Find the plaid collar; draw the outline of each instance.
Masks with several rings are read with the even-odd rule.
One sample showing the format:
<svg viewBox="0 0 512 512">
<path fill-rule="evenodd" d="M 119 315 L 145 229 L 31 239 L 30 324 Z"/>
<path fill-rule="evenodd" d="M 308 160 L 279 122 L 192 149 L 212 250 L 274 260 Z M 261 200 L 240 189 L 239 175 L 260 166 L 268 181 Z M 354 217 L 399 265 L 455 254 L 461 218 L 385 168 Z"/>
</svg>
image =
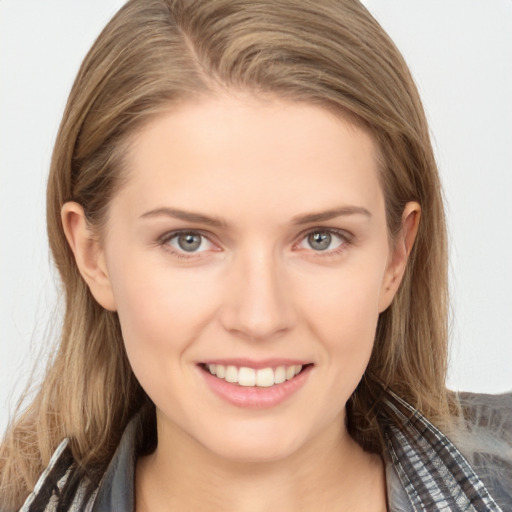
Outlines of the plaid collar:
<svg viewBox="0 0 512 512">
<path fill-rule="evenodd" d="M 386 390 L 383 402 L 384 406 L 380 420 L 393 466 L 405 490 L 414 510 L 424 510 L 429 512 L 442 511 L 460 512 L 501 511 L 481 480 L 464 457 L 451 441 L 414 408 L 390 390 Z"/>
<path fill-rule="evenodd" d="M 502 512 L 482 481 L 452 442 L 415 409 L 390 390 L 385 390 L 383 398 L 383 405 L 379 418 L 389 454 L 386 470 L 388 493 L 388 509 L 393 512 L 437 511 L 466 512 Z M 141 427 L 139 418 L 135 417 L 127 427 L 117 450 L 98 488 L 92 490 L 84 483 L 78 486 L 70 503 L 66 504 L 68 512 L 108 512 L 115 510 L 130 512 L 134 511 L 134 491 L 133 487 L 137 449 L 136 440 Z M 74 466 L 68 440 L 64 440 L 58 448 L 34 489 L 19 512 L 53 512 Z"/>
</svg>

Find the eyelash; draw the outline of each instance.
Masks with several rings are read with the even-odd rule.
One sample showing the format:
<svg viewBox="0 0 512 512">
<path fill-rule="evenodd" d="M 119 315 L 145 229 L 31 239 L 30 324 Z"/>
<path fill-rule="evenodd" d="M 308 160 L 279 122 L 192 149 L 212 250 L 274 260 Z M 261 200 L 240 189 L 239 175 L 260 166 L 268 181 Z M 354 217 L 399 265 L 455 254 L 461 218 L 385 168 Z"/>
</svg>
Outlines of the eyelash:
<svg viewBox="0 0 512 512">
<path fill-rule="evenodd" d="M 297 244 L 303 242 L 309 235 L 317 233 L 323 233 L 335 236 L 342 240 L 339 247 L 331 250 L 316 251 L 312 248 L 308 251 L 313 253 L 314 257 L 330 257 L 340 255 L 352 241 L 352 235 L 345 231 L 333 228 L 329 228 L 317 227 L 309 230 L 299 235 Z M 175 257 L 183 259 L 190 259 L 199 257 L 202 252 L 191 252 L 188 254 L 184 251 L 177 251 L 169 245 L 170 241 L 179 236 L 185 234 L 189 234 L 198 235 L 206 239 L 213 244 L 208 235 L 200 230 L 179 230 L 167 233 L 158 239 L 158 245 L 171 253 Z"/>
</svg>

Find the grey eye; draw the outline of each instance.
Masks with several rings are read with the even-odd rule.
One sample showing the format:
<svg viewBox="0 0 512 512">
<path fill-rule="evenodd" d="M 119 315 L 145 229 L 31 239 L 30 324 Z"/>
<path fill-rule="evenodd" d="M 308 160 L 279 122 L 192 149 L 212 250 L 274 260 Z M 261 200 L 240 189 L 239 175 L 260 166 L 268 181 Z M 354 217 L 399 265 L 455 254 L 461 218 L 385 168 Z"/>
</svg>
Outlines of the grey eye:
<svg viewBox="0 0 512 512">
<path fill-rule="evenodd" d="M 169 240 L 169 244 L 176 249 L 186 252 L 196 252 L 200 249 L 208 248 L 208 243 L 205 244 L 206 239 L 201 234 L 193 232 L 185 232 L 176 235 Z"/>
<path fill-rule="evenodd" d="M 179 247 L 183 250 L 187 252 L 193 252 L 197 250 L 201 245 L 202 240 L 202 236 L 198 234 L 192 233 L 186 233 L 184 234 L 178 235 L 177 240 Z"/>
<path fill-rule="evenodd" d="M 303 249 L 312 250 L 316 252 L 323 252 L 321 251 L 329 252 L 337 249 L 346 244 L 347 240 L 343 233 L 339 233 L 334 230 L 319 230 L 321 229 L 311 231 L 303 237 L 299 245 Z"/>
<path fill-rule="evenodd" d="M 215 250 L 215 245 L 209 240 L 207 236 L 203 235 L 199 232 L 193 231 L 184 231 L 172 234 L 169 234 L 164 243 L 169 245 L 177 253 L 199 254 L 208 251 Z"/>
<path fill-rule="evenodd" d="M 308 243 L 311 248 L 317 251 L 323 251 L 328 249 L 332 241 L 332 237 L 331 233 L 327 232 L 315 232 L 308 234 L 307 239 Z"/>
</svg>

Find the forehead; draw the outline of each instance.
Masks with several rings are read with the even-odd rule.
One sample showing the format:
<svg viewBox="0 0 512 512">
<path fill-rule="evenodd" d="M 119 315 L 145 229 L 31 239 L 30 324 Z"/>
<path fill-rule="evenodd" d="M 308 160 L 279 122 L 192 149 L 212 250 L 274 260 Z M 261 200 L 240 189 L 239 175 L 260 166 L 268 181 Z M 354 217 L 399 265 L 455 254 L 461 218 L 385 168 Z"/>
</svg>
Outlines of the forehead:
<svg viewBox="0 0 512 512">
<path fill-rule="evenodd" d="M 134 136 L 127 157 L 127 181 L 119 195 L 138 209 L 169 205 L 186 208 L 192 205 L 220 209 L 226 214 L 241 215 L 245 210 L 258 209 L 264 214 L 263 204 L 269 209 L 278 208 L 283 216 L 294 216 L 301 210 L 319 210 L 353 203 L 365 208 L 381 206 L 382 196 L 378 175 L 377 147 L 369 133 L 349 120 L 318 106 L 281 100 L 238 95 L 203 99 L 194 103 L 186 102 L 164 112 L 150 122 Z"/>
</svg>

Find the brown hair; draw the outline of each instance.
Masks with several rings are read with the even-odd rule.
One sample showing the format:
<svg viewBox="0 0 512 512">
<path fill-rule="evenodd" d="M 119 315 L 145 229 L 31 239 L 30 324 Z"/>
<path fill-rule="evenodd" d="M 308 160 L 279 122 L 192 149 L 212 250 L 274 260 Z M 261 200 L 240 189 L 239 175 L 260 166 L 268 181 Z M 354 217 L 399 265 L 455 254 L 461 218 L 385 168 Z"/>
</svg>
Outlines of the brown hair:
<svg viewBox="0 0 512 512">
<path fill-rule="evenodd" d="M 114 16 L 86 56 L 70 94 L 53 153 L 47 193 L 47 216 L 50 245 L 67 298 L 61 341 L 37 397 L 8 430 L 0 451 L 0 505 L 7 508 L 19 508 L 61 439 L 70 437 L 75 458 L 93 480 L 98 479 L 108 462 L 130 417 L 149 401 L 133 375 L 126 356 L 117 315 L 98 306 L 80 275 L 64 234 L 60 216 L 62 205 L 71 199 L 81 204 L 93 226 L 101 227 L 109 202 L 122 181 L 123 160 L 131 135 L 171 103 L 222 90 L 240 90 L 315 104 L 357 118 L 372 134 L 380 147 L 380 165 L 390 234 L 399 231 L 404 204 L 412 200 L 420 202 L 422 214 L 418 235 L 402 284 L 391 306 L 380 316 L 373 353 L 364 377 L 348 404 L 349 432 L 367 450 L 383 452 L 376 416 L 382 386 L 389 386 L 441 427 L 450 417 L 450 400 L 444 385 L 447 360 L 447 272 L 445 224 L 440 186 L 425 117 L 414 82 L 401 55 L 381 27 L 357 0 L 212 0 L 195 2 L 172 0 L 131 0 Z"/>
</svg>

